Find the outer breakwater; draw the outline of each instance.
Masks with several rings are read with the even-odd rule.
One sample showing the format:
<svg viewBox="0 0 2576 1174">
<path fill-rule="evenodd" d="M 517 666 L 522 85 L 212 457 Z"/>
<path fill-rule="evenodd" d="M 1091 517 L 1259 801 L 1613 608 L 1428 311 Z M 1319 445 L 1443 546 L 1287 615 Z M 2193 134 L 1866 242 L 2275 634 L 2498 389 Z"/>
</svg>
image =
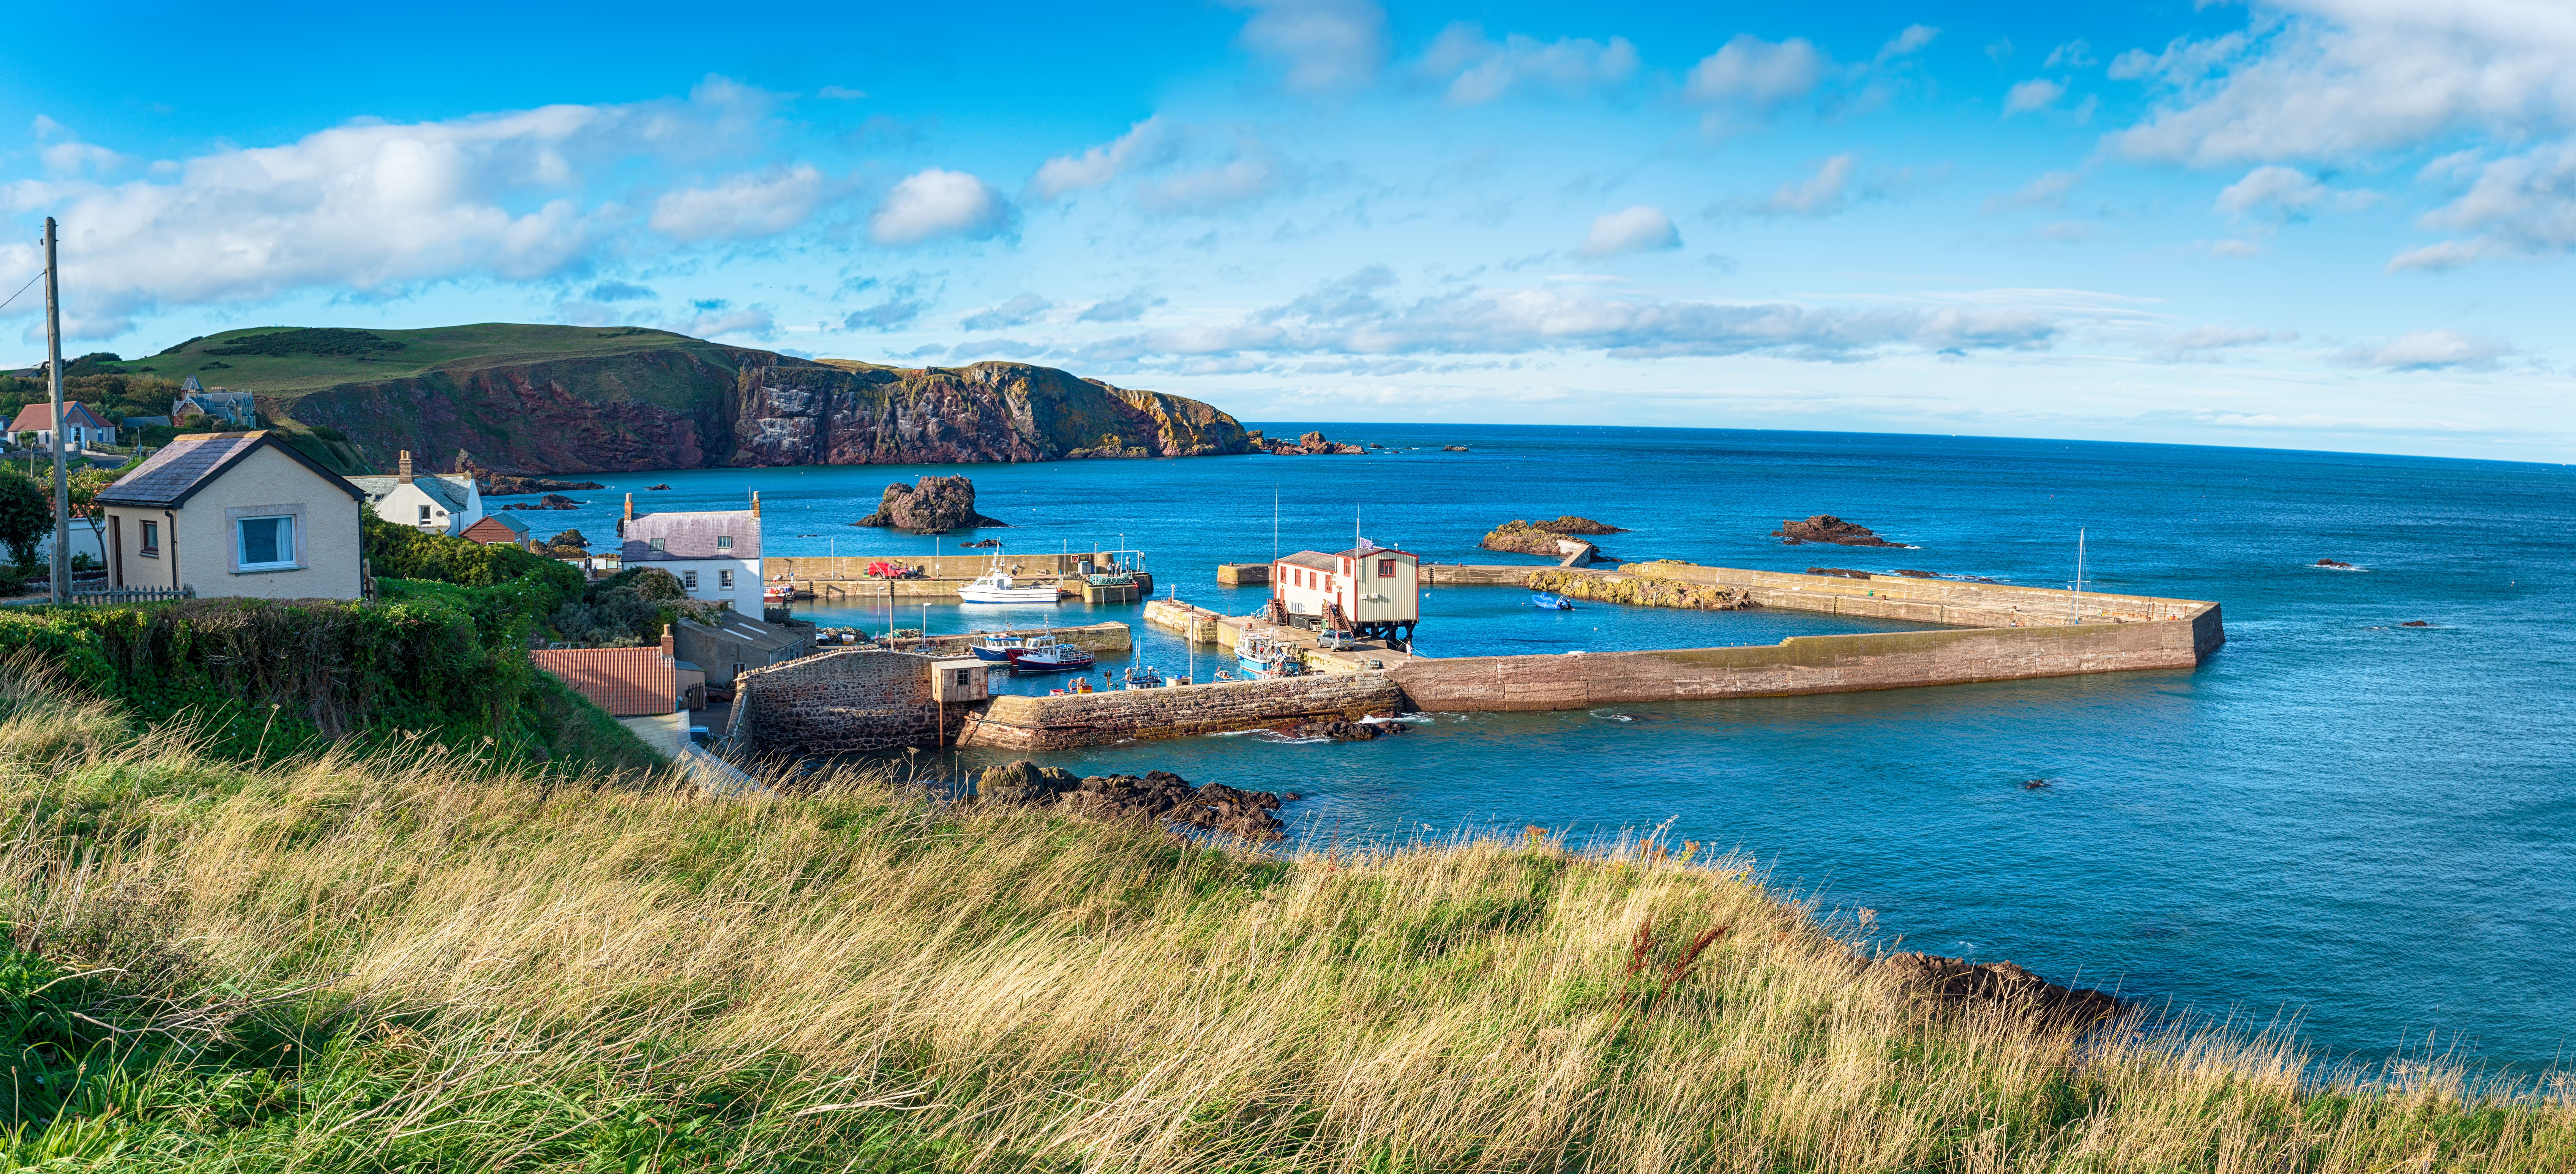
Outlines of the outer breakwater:
<svg viewBox="0 0 2576 1174">
<path fill-rule="evenodd" d="M 1961 626 L 1916 631 L 1794 637 L 1772 645 L 1579 654 L 1441 659 L 1392 655 L 1383 671 L 1330 672 L 1310 677 L 1058 697 L 997 699 L 963 732 L 964 744 L 1019 749 L 1046 749 L 1244 729 L 1393 708 L 1452 712 L 1569 710 L 1596 706 L 1875 690 L 2110 672 L 2194 667 L 2225 642 L 2220 607 L 2210 602 L 1904 578 L 1852 579 L 1658 563 L 1590 575 L 1640 574 L 1739 589 L 1763 606 Z M 1425 569 L 1436 585 L 1519 585 L 1544 567 L 1441 566 Z M 1222 642 L 1247 623 L 1172 603 L 1154 620 L 1195 632 L 1211 625 Z"/>
</svg>

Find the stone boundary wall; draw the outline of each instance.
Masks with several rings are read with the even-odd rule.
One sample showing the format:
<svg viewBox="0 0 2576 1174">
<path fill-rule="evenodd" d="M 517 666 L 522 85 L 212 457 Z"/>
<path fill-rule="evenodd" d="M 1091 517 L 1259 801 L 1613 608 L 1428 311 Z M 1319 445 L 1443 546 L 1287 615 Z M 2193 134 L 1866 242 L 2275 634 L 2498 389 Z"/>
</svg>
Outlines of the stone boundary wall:
<svg viewBox="0 0 2576 1174">
<path fill-rule="evenodd" d="M 1607 705 L 1856 691 L 2148 669 L 2194 667 L 2225 640 L 2218 605 L 2201 604 L 2189 620 L 1965 629 L 1794 637 L 1775 645 L 1557 655 L 1412 660 L 1389 671 L 1413 708 L 1428 711 L 1534 711 L 1579 709 Z"/>
<path fill-rule="evenodd" d="M 1404 695 L 1387 673 L 1352 673 L 1045 697 L 997 696 L 983 713 L 966 724 L 957 745 L 1018 751 L 1049 750 L 1105 744 L 1132 739 L 1163 738 L 1251 729 L 1330 717 L 1348 719 L 1404 707 Z"/>
<path fill-rule="evenodd" d="M 1103 623 L 1070 627 L 1008 629 L 997 634 L 1023 636 L 1051 633 L 1064 644 L 1080 647 L 1098 654 L 1123 655 L 1132 649 L 1132 629 L 1125 623 L 1110 621 Z M 927 642 L 912 638 L 895 641 L 892 646 L 900 650 L 929 652 L 944 658 L 973 656 L 970 645 L 996 632 L 933 635 Z"/>
<path fill-rule="evenodd" d="M 937 657 L 877 648 L 853 646 L 743 673 L 737 680 L 737 697 L 733 709 L 732 749 L 745 761 L 777 755 L 830 754 L 952 742 L 973 707 L 966 705 L 947 706 L 943 730 L 941 707 L 930 698 L 930 665 Z"/>
<path fill-rule="evenodd" d="M 1746 589 L 1759 606 L 1968 627 L 2001 627 L 2068 624 L 2079 609 L 2084 623 L 2162 621 L 2192 618 L 2199 610 L 2217 605 L 2200 601 L 2043 588 L 1878 575 L 1868 579 L 1758 571 L 1667 562 L 1624 564 L 1617 573 L 1646 575 Z"/>
</svg>

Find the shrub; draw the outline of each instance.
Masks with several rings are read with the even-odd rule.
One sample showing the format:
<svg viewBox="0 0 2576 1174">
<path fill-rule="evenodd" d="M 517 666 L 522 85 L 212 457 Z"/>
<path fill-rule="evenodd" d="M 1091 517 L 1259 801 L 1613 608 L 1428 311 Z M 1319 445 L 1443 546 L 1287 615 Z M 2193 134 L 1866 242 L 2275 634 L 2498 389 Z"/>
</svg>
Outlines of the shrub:
<svg viewBox="0 0 2576 1174">
<path fill-rule="evenodd" d="M 31 577 L 42 564 L 42 548 L 52 533 L 51 496 L 31 478 L 7 466 L 0 466 L 0 546 L 5 546 L 12 566 L 21 577 Z"/>
</svg>

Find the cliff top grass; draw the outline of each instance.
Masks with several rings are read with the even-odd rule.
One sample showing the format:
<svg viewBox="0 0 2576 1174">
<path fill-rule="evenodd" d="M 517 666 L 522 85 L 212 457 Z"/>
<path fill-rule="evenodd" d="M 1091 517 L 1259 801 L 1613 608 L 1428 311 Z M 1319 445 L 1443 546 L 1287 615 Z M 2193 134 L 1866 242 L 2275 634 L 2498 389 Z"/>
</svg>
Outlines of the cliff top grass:
<svg viewBox="0 0 2576 1174">
<path fill-rule="evenodd" d="M 1766 890 L 1738 864 L 1643 846 L 1581 855 L 1543 837 L 1371 852 L 1256 854 L 1049 812 L 941 807 L 884 780 L 848 774 L 799 793 L 710 798 L 691 789 L 523 774 L 453 749 L 244 763 L 201 754 L 184 728 L 144 729 L 49 686 L 22 663 L 1 676 L 0 1026 L 15 1069 L 1 1147 L 20 1168 L 135 1171 L 642 1170 L 1639 1171 L 2562 1171 L 2576 1164 L 2576 1115 L 2563 1084 L 2515 1099 L 2475 1100 L 2442 1068 L 2396 1068 L 2320 1082 L 2295 1046 L 2216 1030 L 2074 1035 L 1995 1008 L 1947 1006 L 1876 977 L 1804 909 Z"/>
<path fill-rule="evenodd" d="M 344 384 L 412 377 L 437 369 L 462 370 L 678 348 L 701 351 L 720 366 L 732 366 L 720 345 L 670 332 L 635 326 L 601 327 L 495 323 L 408 330 L 319 328 L 276 326 L 236 329 L 189 340 L 151 356 L 98 366 L 103 372 L 146 373 L 176 381 L 194 374 L 203 386 L 250 392 L 290 403 L 302 394 Z"/>
</svg>

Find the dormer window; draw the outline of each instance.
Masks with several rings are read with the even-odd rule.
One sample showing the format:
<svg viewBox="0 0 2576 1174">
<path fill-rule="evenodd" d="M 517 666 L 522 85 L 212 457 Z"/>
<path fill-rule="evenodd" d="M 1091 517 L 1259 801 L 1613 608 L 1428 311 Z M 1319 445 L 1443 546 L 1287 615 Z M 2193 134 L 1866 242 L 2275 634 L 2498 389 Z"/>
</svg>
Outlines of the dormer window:
<svg viewBox="0 0 2576 1174">
<path fill-rule="evenodd" d="M 649 549 L 656 552 L 661 552 L 665 550 L 666 544 L 666 539 L 657 537 L 649 540 Z"/>
<path fill-rule="evenodd" d="M 729 535 L 719 535 L 716 540 L 716 548 L 721 551 L 730 551 L 733 547 L 733 537 Z"/>
</svg>

